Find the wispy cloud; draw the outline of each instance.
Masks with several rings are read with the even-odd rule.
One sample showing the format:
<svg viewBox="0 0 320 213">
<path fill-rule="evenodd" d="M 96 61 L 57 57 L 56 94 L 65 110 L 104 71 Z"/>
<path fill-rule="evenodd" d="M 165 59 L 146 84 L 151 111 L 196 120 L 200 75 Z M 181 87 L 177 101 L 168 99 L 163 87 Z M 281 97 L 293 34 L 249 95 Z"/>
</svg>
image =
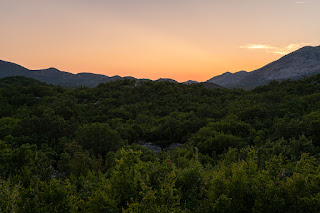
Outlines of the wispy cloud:
<svg viewBox="0 0 320 213">
<path fill-rule="evenodd" d="M 297 44 L 292 44 L 282 47 L 269 45 L 263 44 L 249 44 L 239 47 L 241 48 L 253 50 L 264 50 L 268 53 L 283 55 L 289 54 L 289 53 L 294 51 L 304 46 L 311 45 L 310 43 L 295 43 Z"/>
<path fill-rule="evenodd" d="M 300 1 L 296 2 L 296 4 L 303 4 L 307 3 L 303 1 Z"/>
<path fill-rule="evenodd" d="M 260 44 L 247 44 L 249 45 L 241 46 L 240 47 L 240 48 L 255 49 L 273 49 L 274 47 L 268 45 Z"/>
</svg>

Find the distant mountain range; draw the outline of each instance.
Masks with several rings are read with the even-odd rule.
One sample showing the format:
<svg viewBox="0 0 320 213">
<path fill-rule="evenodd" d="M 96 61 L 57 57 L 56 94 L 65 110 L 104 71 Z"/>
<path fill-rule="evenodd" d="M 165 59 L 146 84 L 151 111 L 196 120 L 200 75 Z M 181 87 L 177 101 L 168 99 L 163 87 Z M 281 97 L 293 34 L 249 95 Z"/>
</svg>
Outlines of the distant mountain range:
<svg viewBox="0 0 320 213">
<path fill-rule="evenodd" d="M 257 86 L 267 84 L 269 81 L 274 80 L 280 81 L 288 79 L 296 80 L 304 77 L 320 73 L 320 46 L 315 47 L 307 46 L 300 49 L 289 54 L 284 56 L 278 60 L 271 63 L 259 69 L 250 72 L 242 71 L 234 73 L 227 72 L 221 75 L 210 78 L 207 82 L 215 83 L 224 87 L 231 88 L 243 88 L 248 89 L 253 88 Z"/>
<path fill-rule="evenodd" d="M 306 46 L 279 59 L 259 69 L 249 72 L 245 71 L 241 71 L 234 73 L 227 72 L 221 75 L 213 77 L 207 81 L 202 83 L 205 87 L 214 88 L 220 88 L 224 87 L 231 88 L 242 88 L 249 89 L 261 85 L 267 84 L 269 81 L 274 80 L 281 81 L 287 79 L 293 79 L 293 80 L 320 73 L 320 46 L 314 47 Z M 149 79 L 138 79 L 129 76 L 127 77 L 113 76 L 111 77 L 103 75 L 90 73 L 82 73 L 74 74 L 53 68 L 38 70 L 30 70 L 17 64 L 0 60 L 0 78 L 12 76 L 23 76 L 39 80 L 50 84 L 71 87 L 86 86 L 93 87 L 101 83 L 123 79 L 133 79 L 139 81 L 152 81 Z M 177 81 L 167 78 L 161 78 L 155 81 L 164 81 L 178 83 Z M 200 82 L 190 80 L 182 83 L 186 84 L 192 84 Z"/>
<path fill-rule="evenodd" d="M 74 87 L 78 86 L 85 85 L 90 87 L 95 86 L 100 83 L 107 82 L 111 80 L 122 78 L 118 76 L 111 77 L 89 73 L 84 73 L 74 74 L 66 72 L 60 71 L 54 68 L 45 69 L 41 70 L 30 70 L 26 68 L 16 64 L 4 61 L 0 61 L 0 78 L 11 76 L 23 76 L 35 79 L 51 84 L 71 87 L 74 86 Z"/>
<path fill-rule="evenodd" d="M 74 87 L 83 86 L 92 87 L 96 86 L 101 83 L 118 80 L 125 79 L 133 79 L 139 81 L 152 81 L 149 79 L 138 79 L 129 76 L 125 77 L 121 77 L 117 75 L 110 77 L 105 75 L 89 73 L 82 73 L 74 74 L 67 72 L 61 71 L 55 68 L 51 68 L 38 70 L 30 70 L 24 67 L 17 64 L 5 61 L 0 60 L 0 78 L 12 76 L 23 76 L 31 78 L 51 84 L 63 86 L 68 87 Z M 165 78 L 161 78 L 155 81 L 161 82 L 165 82 L 164 81 L 168 82 L 179 83 L 173 79 Z M 214 84 L 216 83 L 204 84 L 205 85 L 209 85 L 209 87 L 222 88 L 221 86 Z M 185 84 L 197 83 L 199 82 L 189 80 L 191 81 L 183 82 Z"/>
</svg>

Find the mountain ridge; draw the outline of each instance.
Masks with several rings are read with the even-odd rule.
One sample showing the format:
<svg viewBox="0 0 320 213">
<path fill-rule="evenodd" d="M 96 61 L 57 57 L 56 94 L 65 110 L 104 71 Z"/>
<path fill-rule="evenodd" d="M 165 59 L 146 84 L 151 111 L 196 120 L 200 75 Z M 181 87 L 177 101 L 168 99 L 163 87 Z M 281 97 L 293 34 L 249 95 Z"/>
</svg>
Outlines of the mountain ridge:
<svg viewBox="0 0 320 213">
<path fill-rule="evenodd" d="M 0 60 L 0 78 L 8 77 L 13 76 L 23 76 L 45 82 L 50 84 L 63 86 L 68 87 L 74 87 L 85 86 L 92 87 L 96 86 L 101 83 L 105 83 L 110 81 L 114 81 L 124 79 L 131 79 L 139 81 L 153 81 L 149 79 L 138 79 L 134 77 L 128 76 L 122 77 L 118 75 L 112 76 L 111 77 L 101 74 L 97 74 L 86 72 L 79 73 L 75 74 L 64 71 L 61 71 L 53 67 L 47 68 L 48 69 L 31 70 L 18 64 L 11 62 Z M 168 78 L 160 78 L 154 81 L 163 82 L 180 83 L 175 80 Z M 210 84 L 210 88 L 221 88 L 221 86 L 214 84 Z M 191 82 L 194 83 L 199 83 L 195 81 L 190 80 L 182 83 L 187 84 Z M 204 84 L 205 87 L 208 84 Z"/>
<path fill-rule="evenodd" d="M 254 70 L 250 72 L 242 71 L 234 73 L 227 72 L 219 76 L 215 76 L 207 81 L 229 88 L 240 88 L 249 89 L 253 88 L 257 86 L 266 84 L 272 80 L 282 81 L 283 80 L 290 79 L 294 80 L 320 73 L 320 46 L 305 46 L 274 61 L 258 69 Z M 238 74 L 241 72 L 245 72 L 240 75 Z"/>
<path fill-rule="evenodd" d="M 320 46 L 305 46 L 274 61 L 260 68 L 250 72 L 244 71 L 239 71 L 234 73 L 226 72 L 220 75 L 214 77 L 202 83 L 205 86 L 212 88 L 219 88 L 223 87 L 230 88 L 240 88 L 249 89 L 266 84 L 272 80 L 282 81 L 288 79 L 296 80 L 297 79 L 320 73 Z M 74 74 L 59 70 L 53 67 L 37 70 L 30 70 L 22 66 L 15 63 L 0 60 L 0 78 L 12 76 L 24 76 L 45 82 L 51 84 L 69 87 L 76 87 L 83 86 L 94 87 L 101 83 L 124 79 L 131 79 L 139 81 L 147 81 L 151 79 L 139 79 L 129 76 L 122 77 L 117 75 L 111 77 L 101 74 L 88 73 L 88 72 Z M 176 80 L 168 78 L 160 78 L 154 81 L 160 82 L 164 81 L 174 83 L 179 83 Z M 187 84 L 200 83 L 201 82 L 191 80 L 180 83 Z"/>
</svg>

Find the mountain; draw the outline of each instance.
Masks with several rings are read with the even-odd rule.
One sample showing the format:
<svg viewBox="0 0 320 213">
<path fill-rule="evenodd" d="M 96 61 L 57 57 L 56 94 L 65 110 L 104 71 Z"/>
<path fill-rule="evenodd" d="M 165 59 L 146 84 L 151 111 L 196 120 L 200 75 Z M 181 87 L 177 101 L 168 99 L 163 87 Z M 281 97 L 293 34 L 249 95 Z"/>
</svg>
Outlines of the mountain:
<svg viewBox="0 0 320 213">
<path fill-rule="evenodd" d="M 295 80 L 315 74 L 320 73 L 320 46 L 313 47 L 309 46 L 306 46 L 283 57 L 259 69 L 250 72 L 242 71 L 234 73 L 227 72 L 221 75 L 212 78 L 202 84 L 206 87 L 213 88 L 219 88 L 223 87 L 232 88 L 242 88 L 249 89 L 261 85 L 267 84 L 269 81 L 274 80 L 281 81 L 287 79 Z M 51 68 L 39 70 L 30 70 L 17 64 L 0 60 L 0 78 L 12 76 L 24 76 L 45 82 L 50 84 L 71 87 L 76 87 L 84 85 L 89 87 L 93 87 L 101 83 L 122 79 L 132 79 L 140 81 L 149 81 L 149 79 L 138 79 L 129 76 L 125 77 L 115 76 L 111 77 L 104 75 L 89 73 L 82 73 L 74 74 L 61 71 L 55 68 Z M 167 78 L 161 78 L 155 81 L 164 82 L 169 82 L 178 83 L 177 81 Z M 182 83 L 184 84 L 189 84 L 198 83 L 198 82 L 190 80 L 188 81 Z"/>
<path fill-rule="evenodd" d="M 187 85 L 191 84 L 195 84 L 199 83 L 199 82 L 191 80 L 189 80 L 181 83 L 185 84 L 189 84 Z"/>
<path fill-rule="evenodd" d="M 28 69 L 16 64 L 0 60 L 0 78 L 2 78 L 10 76 L 16 76 L 21 75 L 23 76 L 30 75 L 32 74 L 27 71 L 29 71 Z"/>
<path fill-rule="evenodd" d="M 309 46 L 306 46 L 280 58 L 280 59 L 269 64 L 259 69 L 249 72 L 242 71 L 235 73 L 225 73 L 219 76 L 217 76 L 207 81 L 214 83 L 230 88 L 243 88 L 248 89 L 253 88 L 257 86 L 266 84 L 272 80 L 282 81 L 283 80 L 290 79 L 294 80 L 320 73 L 320 46 L 313 47 Z"/>
<path fill-rule="evenodd" d="M 0 60 L 0 78 L 8 77 L 13 76 L 23 76 L 34 79 L 51 84 L 56 85 L 67 87 L 78 87 L 84 85 L 88 87 L 93 87 L 98 85 L 98 84 L 116 80 L 127 79 L 137 80 L 137 82 L 152 81 L 149 79 L 137 79 L 133 77 L 129 76 L 123 77 L 117 75 L 110 77 L 104 75 L 89 73 L 82 73 L 74 74 L 67 72 L 61 71 L 55 68 L 51 68 L 38 70 L 30 70 L 17 64 Z M 168 78 L 161 78 L 155 81 L 161 82 L 180 83 L 175 80 Z M 213 83 L 204 83 L 203 86 L 211 88 L 220 88 L 222 87 Z M 191 80 L 183 83 L 189 84 L 194 83 L 199 83 Z"/>
<path fill-rule="evenodd" d="M 157 80 L 155 81 L 162 82 L 167 82 L 176 83 L 180 83 L 176 81 L 176 80 L 168 78 L 160 78 Z"/>
<path fill-rule="evenodd" d="M 201 84 L 205 87 L 207 88 L 214 89 L 225 88 L 220 85 L 210 82 L 201 82 L 203 83 L 199 83 Z"/>
<path fill-rule="evenodd" d="M 0 60 L 0 78 L 12 76 L 23 76 L 31 78 L 51 84 L 69 87 L 76 87 L 84 85 L 89 87 L 93 87 L 99 84 L 99 83 L 103 83 L 116 80 L 123 79 L 122 77 L 118 76 L 109 77 L 104 75 L 89 73 L 82 73 L 74 74 L 67 72 L 61 71 L 55 68 L 51 68 L 39 70 L 30 70 L 17 64 Z M 132 77 L 123 77 L 125 78 L 136 79 Z"/>
<path fill-rule="evenodd" d="M 51 68 L 38 70 L 30 70 L 17 64 L 0 60 L 0 78 L 8 77 L 13 76 L 22 76 L 34 79 L 51 84 L 56 85 L 67 87 L 77 87 L 81 86 L 94 87 L 101 83 L 118 80 L 125 79 L 129 79 L 136 80 L 137 82 L 152 81 L 149 79 L 137 79 L 133 77 L 129 76 L 123 77 L 117 75 L 111 77 L 99 74 L 87 73 L 82 73 L 74 74 L 67 72 L 61 71 L 55 68 Z M 161 82 L 180 83 L 175 80 L 168 78 L 161 78 L 155 81 Z M 215 88 L 222 88 L 218 85 L 213 83 L 203 83 L 204 87 Z M 199 82 L 189 80 L 191 81 L 183 82 L 186 84 L 198 83 Z"/>
<path fill-rule="evenodd" d="M 244 78 L 249 74 L 249 72 L 243 71 L 238 71 L 240 72 L 232 73 L 228 72 L 221 74 L 223 75 L 216 76 L 208 80 L 207 82 L 215 83 L 222 86 L 233 87 L 235 84 L 236 86 L 238 82 Z"/>
</svg>

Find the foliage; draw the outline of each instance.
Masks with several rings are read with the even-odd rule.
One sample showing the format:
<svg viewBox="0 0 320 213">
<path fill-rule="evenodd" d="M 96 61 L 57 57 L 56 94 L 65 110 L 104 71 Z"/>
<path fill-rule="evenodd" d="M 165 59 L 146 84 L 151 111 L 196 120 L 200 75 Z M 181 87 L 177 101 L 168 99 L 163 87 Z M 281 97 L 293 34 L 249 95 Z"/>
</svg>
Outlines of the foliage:
<svg viewBox="0 0 320 213">
<path fill-rule="evenodd" d="M 320 143 L 320 74 L 297 81 L 270 82 L 270 84 L 247 91 L 239 89 L 207 89 L 201 84 L 186 85 L 166 82 L 138 82 L 128 79 L 101 84 L 94 88 L 83 87 L 70 89 L 49 85 L 23 77 L 17 77 L 0 79 L 0 212 L 202 212 L 320 212 L 320 163 L 319 159 Z M 165 151 L 156 153 L 140 145 L 146 142 L 151 142 L 162 147 Z M 175 150 L 167 148 L 172 143 L 184 144 Z"/>
</svg>

